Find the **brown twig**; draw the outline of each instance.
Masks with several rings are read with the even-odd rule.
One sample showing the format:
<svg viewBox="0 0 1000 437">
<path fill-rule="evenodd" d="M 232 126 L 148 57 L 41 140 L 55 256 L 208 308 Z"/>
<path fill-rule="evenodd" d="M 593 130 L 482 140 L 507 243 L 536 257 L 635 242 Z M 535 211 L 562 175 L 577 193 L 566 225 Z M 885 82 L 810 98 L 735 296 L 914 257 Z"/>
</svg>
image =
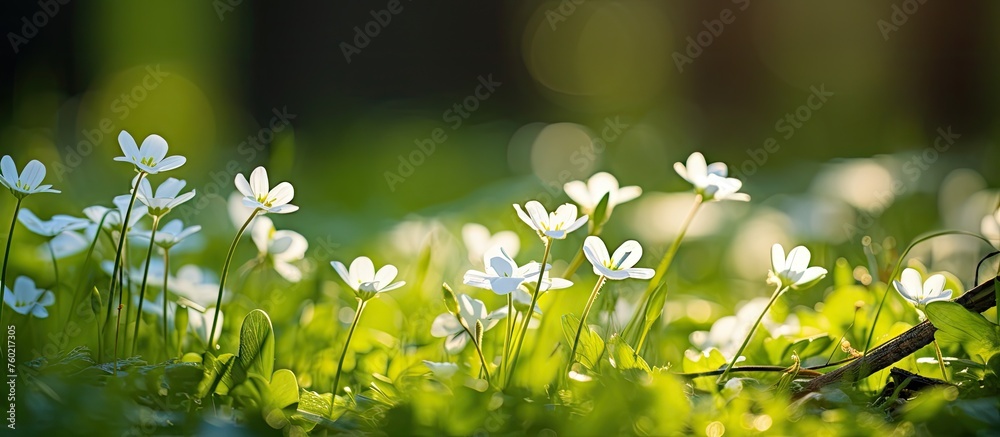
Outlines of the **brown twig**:
<svg viewBox="0 0 1000 437">
<path fill-rule="evenodd" d="M 871 350 L 864 356 L 845 366 L 813 379 L 795 394 L 796 399 L 818 390 L 825 386 L 842 381 L 847 382 L 854 382 L 865 378 L 916 352 L 931 343 L 934 339 L 934 334 L 937 329 L 928 321 L 924 321 L 889 341 Z M 981 313 L 996 305 L 994 290 L 994 282 L 1000 278 L 989 280 L 970 290 L 954 301 L 971 311 Z"/>
</svg>

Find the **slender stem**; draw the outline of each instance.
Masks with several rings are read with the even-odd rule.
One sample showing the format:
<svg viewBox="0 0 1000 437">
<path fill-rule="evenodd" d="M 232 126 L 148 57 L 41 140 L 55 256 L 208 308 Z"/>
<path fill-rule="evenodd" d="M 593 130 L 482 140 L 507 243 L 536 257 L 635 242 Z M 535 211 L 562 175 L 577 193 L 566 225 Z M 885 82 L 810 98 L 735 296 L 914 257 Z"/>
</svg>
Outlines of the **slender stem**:
<svg viewBox="0 0 1000 437">
<path fill-rule="evenodd" d="M 544 239 L 544 251 L 541 263 L 539 267 L 538 280 L 532 294 L 532 298 L 530 304 L 525 313 L 525 317 L 522 323 L 520 331 L 516 345 L 512 345 L 513 350 L 513 354 L 510 368 L 508 370 L 508 377 L 505 386 L 508 385 L 513 378 L 522 345 L 531 320 L 534 309 L 539 297 L 545 273 L 546 266 L 550 253 L 552 242 L 551 238 Z"/>
<path fill-rule="evenodd" d="M 118 347 L 119 335 L 121 328 L 121 312 L 123 308 L 126 310 L 126 322 L 127 324 L 129 308 L 124 306 L 123 301 L 123 297 L 127 295 L 124 302 L 128 302 L 131 297 L 131 275 L 126 275 L 126 267 L 128 264 L 127 258 L 128 254 L 127 239 L 121 242 L 124 247 L 121 259 L 121 265 L 118 271 L 118 276 L 119 288 L 117 313 L 115 327 L 114 357 L 115 374 L 117 375 L 118 354 Z M 122 232 L 127 232 L 127 229 L 123 227 Z"/>
<path fill-rule="evenodd" d="M 507 296 L 507 306 L 508 310 L 505 331 L 504 343 L 503 348 L 501 375 L 506 376 L 509 365 L 508 358 L 510 355 L 510 349 L 516 323 L 515 322 L 516 316 L 513 301 L 513 293 L 509 293 Z"/>
<path fill-rule="evenodd" d="M 625 331 L 630 332 L 640 323 L 644 322 L 647 314 L 652 310 L 649 306 L 653 300 L 652 295 L 658 288 L 673 260 L 684 238 L 689 227 L 701 206 L 703 205 L 703 199 L 702 195 L 698 194 L 691 209 L 682 224 L 678 234 L 659 264 L 641 300 L 641 310 L 635 313 L 627 325 Z M 640 334 L 640 338 L 645 337 L 646 333 L 643 325 L 643 333 Z M 636 347 L 636 353 L 640 349 Z"/>
<path fill-rule="evenodd" d="M 575 356 L 582 330 L 585 326 L 586 321 L 589 315 L 590 310 L 607 278 L 603 275 L 598 278 L 585 307 L 582 315 L 580 319 L 578 328 L 571 351 L 567 368 L 567 373 L 571 370 L 572 366 L 575 361 Z"/>
<path fill-rule="evenodd" d="M 767 313 L 769 309 L 777 299 L 787 288 L 779 284 L 768 303 L 759 316 L 756 321 L 751 327 L 747 335 L 742 344 L 735 354 L 730 364 L 726 368 L 718 380 L 721 384 L 727 377 L 729 372 L 735 365 L 740 356 L 747 346 L 754 334 L 757 327 Z"/>
<path fill-rule="evenodd" d="M 55 294 L 59 295 L 59 263 L 56 259 L 56 250 L 52 246 L 52 241 L 50 238 L 47 246 L 49 246 L 49 254 L 52 258 L 52 273 L 56 282 L 56 284 L 52 286 L 52 290 Z M 59 310 L 59 305 L 55 305 L 53 313 Z M 52 318 L 59 318 L 58 314 L 54 314 Z M 73 310 L 71 306 L 70 311 L 71 313 Z"/>
<path fill-rule="evenodd" d="M 491 376 L 488 367 L 481 345 L 477 340 L 477 337 L 470 328 L 460 316 L 456 315 L 455 316 L 465 331 L 470 337 L 475 347 L 481 362 L 483 371 L 485 373 L 487 381 L 491 381 Z"/>
<path fill-rule="evenodd" d="M 7 275 L 7 269 L 14 230 L 16 222 L 23 198 L 18 197 L 8 235 L 2 269 L 0 272 L 0 322 L 2 322 L 4 308 L 6 305 L 2 303 L 5 296 L 7 285 L 6 277 Z"/>
<path fill-rule="evenodd" d="M 217 298 L 216 311 L 213 318 L 212 328 L 210 332 L 208 342 L 206 347 L 210 349 L 212 348 L 214 337 L 219 315 L 221 311 L 222 297 L 228 275 L 229 268 L 237 245 L 241 237 L 254 218 L 262 211 L 257 207 L 251 214 L 239 230 L 236 235 L 231 245 L 225 261 L 221 275 L 220 285 Z"/>
<path fill-rule="evenodd" d="M 170 358 L 169 347 L 168 311 L 168 281 L 170 272 L 169 261 L 169 248 L 164 246 L 164 277 L 162 291 L 163 289 L 163 315 L 162 319 L 163 323 L 164 347 L 166 358 Z"/>
<path fill-rule="evenodd" d="M 142 310 L 144 303 L 149 271 L 155 243 L 155 238 L 158 226 L 161 216 L 153 216 L 153 220 L 149 244 L 147 250 L 146 259 L 144 268 L 143 279 L 140 287 L 139 298 L 135 320 L 135 326 L 133 332 L 133 336 L 131 348 L 131 354 L 135 354 L 137 347 L 138 338 L 142 315 Z M 164 296 L 164 302 L 166 302 L 166 296 Z M 166 312 L 163 316 L 166 317 Z"/>
<path fill-rule="evenodd" d="M 578 268 L 581 266 L 585 259 L 585 256 L 582 247 L 576 254 L 567 268 L 564 272 L 562 276 L 565 279 L 570 279 Z M 593 236 L 597 236 L 599 234 L 590 234 Z"/>
<path fill-rule="evenodd" d="M 101 219 L 96 228 L 94 237 L 90 245 L 78 278 L 76 287 L 73 291 L 73 295 L 71 308 L 76 308 L 78 300 L 80 294 L 80 290 L 83 286 L 84 279 L 95 249 L 98 241 L 100 238 L 102 228 L 107 217 L 112 210 L 110 209 L 103 214 Z M 95 314 L 95 322 L 98 327 L 98 332 L 100 332 L 100 323 L 96 320 L 99 315 Z M 67 324 L 72 317 L 72 311 L 67 319 Z"/>
<path fill-rule="evenodd" d="M 331 404 L 329 412 L 329 416 L 332 417 L 333 415 L 336 396 L 339 388 L 339 382 L 342 371 L 344 361 L 352 338 L 360 319 L 363 310 L 366 304 L 366 300 L 358 299 L 358 304 L 355 315 L 346 338 L 343 350 L 337 366 L 337 371 L 334 378 L 334 383 L 331 398 Z"/>
<path fill-rule="evenodd" d="M 138 178 L 131 190 L 132 194 L 124 217 L 121 217 L 119 240 L 117 246 L 115 259 L 109 287 L 109 303 L 106 318 L 106 322 L 110 320 L 111 313 L 113 308 L 113 298 L 117 282 L 121 259 L 132 210 L 137 197 L 138 187 L 142 179 L 146 176 L 146 172 L 139 172 Z"/>
<path fill-rule="evenodd" d="M 947 382 L 949 379 L 946 371 L 942 352 L 936 339 L 932 342 L 935 351 L 937 360 L 939 365 L 943 380 Z"/>
</svg>

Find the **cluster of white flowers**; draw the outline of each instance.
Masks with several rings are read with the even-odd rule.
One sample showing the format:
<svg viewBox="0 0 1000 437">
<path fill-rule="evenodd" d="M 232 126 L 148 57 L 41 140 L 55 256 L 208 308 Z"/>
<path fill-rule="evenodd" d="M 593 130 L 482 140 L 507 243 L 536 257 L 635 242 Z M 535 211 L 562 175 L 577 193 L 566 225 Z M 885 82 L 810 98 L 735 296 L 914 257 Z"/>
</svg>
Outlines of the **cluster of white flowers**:
<svg viewBox="0 0 1000 437">
<path fill-rule="evenodd" d="M 296 194 L 291 182 L 282 182 L 272 187 L 266 169 L 257 166 L 248 178 L 239 173 L 233 182 L 239 195 L 229 202 L 230 216 L 238 230 L 218 278 L 195 265 L 185 265 L 172 274 L 168 252 L 202 229 L 176 218 L 160 226 L 160 219 L 197 195 L 194 190 L 182 194 L 187 182 L 171 177 L 155 185 L 147 178 L 180 168 L 187 162 L 183 156 L 168 156 L 168 143 L 160 135 L 149 135 L 139 148 L 132 136 L 123 130 L 118 138 L 123 155 L 114 160 L 132 164 L 137 175 L 132 179 L 130 192 L 113 198 L 111 207 L 96 205 L 83 209 L 81 218 L 58 214 L 45 221 L 20 204 L 28 195 L 60 192 L 43 183 L 46 166 L 31 160 L 20 173 L 9 155 L 0 159 L 0 183 L 17 198 L 16 219 L 28 230 L 46 239 L 58 283 L 57 260 L 78 253 L 89 245 L 92 250 L 104 234 L 118 243 L 116 260 L 99 263 L 112 280 L 108 298 L 113 300 L 118 272 L 143 285 L 131 304 L 164 322 L 164 341 L 180 310 L 186 310 L 189 330 L 210 350 L 222 333 L 222 310 L 230 264 L 239 239 L 248 228 L 258 253 L 253 265 L 266 265 L 291 284 L 304 278 L 302 264 L 309 246 L 307 239 L 295 231 L 280 229 L 265 214 L 289 214 L 300 208 L 290 203 Z M 537 199 L 513 205 L 515 215 L 544 243 L 542 259 L 519 264 L 516 258 L 523 248 L 516 232 L 507 229 L 493 234 L 483 225 L 470 223 L 461 228 L 471 267 L 463 275 L 463 284 L 507 298 L 507 306 L 489 312 L 486 303 L 467 293 L 454 293 L 446 286 L 446 312 L 436 317 L 430 327 L 431 336 L 444 339 L 444 349 L 450 354 L 460 353 L 470 342 L 475 345 L 488 378 L 491 360 L 486 359 L 480 343 L 482 334 L 508 319 L 502 361 L 510 381 L 527 329 L 537 326 L 542 313 L 538 299 L 549 291 L 570 288 L 576 267 L 588 260 L 597 280 L 579 320 L 578 341 L 596 297 L 607 280 L 654 279 L 650 289 L 659 283 L 684 233 L 684 229 L 658 269 L 637 267 L 644 250 L 638 241 L 626 240 L 612 254 L 599 234 L 615 208 L 642 195 L 640 186 L 621 186 L 613 175 L 600 171 L 585 181 L 574 181 L 564 184 L 565 194 L 576 203 L 560 204 L 551 212 Z M 728 319 L 720 319 L 701 345 L 723 347 L 735 362 L 774 300 L 785 290 L 810 288 L 827 275 L 827 269 L 810 265 L 810 251 L 803 246 L 794 247 L 787 255 L 780 244 L 773 245 L 768 282 L 777 288 L 773 297 L 763 308 L 756 324 L 748 325 L 750 312 L 757 312 L 760 301 Z M 403 287 L 407 282 L 396 280 L 399 270 L 389 263 L 376 270 L 372 259 L 359 255 L 348 266 L 338 260 L 329 262 L 359 302 L 335 378 L 334 395 L 349 342 L 367 303 L 383 293 Z M 728 166 L 719 162 L 708 164 L 701 153 L 692 153 L 685 162 L 673 164 L 678 175 L 691 184 L 697 204 L 721 200 L 749 201 L 751 196 L 740 192 L 742 181 L 728 176 Z M 1 280 L 4 304 L 20 315 L 45 319 L 59 292 L 39 288 L 31 278 L 19 276 L 10 291 L 5 283 L 10 237 Z M 907 268 L 893 285 L 900 294 L 919 309 L 934 301 L 951 299 L 952 290 L 944 290 L 945 276 L 935 274 L 922 283 L 919 272 Z M 558 278 L 552 274 L 551 246 L 566 239 L 589 223 L 576 259 Z M 120 257 L 125 242 L 130 237 L 145 242 L 148 249 L 142 269 L 129 266 Z M 454 364 L 425 362 L 440 374 L 454 374 Z M 738 349 L 731 334 L 736 324 L 747 339 Z M 145 298 L 148 279 L 161 291 L 155 298 Z M 153 248 L 159 248 L 163 258 L 154 260 Z M 145 216 L 153 218 L 151 227 L 141 223 Z M 569 362 L 572 366 L 577 346 L 574 342 Z"/>
</svg>

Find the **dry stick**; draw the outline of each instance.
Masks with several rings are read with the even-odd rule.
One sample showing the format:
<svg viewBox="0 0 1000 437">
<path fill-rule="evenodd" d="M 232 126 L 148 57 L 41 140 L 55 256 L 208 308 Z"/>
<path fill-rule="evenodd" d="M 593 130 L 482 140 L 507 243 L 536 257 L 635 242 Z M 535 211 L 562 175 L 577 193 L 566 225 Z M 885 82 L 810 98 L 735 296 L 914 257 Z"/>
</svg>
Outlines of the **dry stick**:
<svg viewBox="0 0 1000 437">
<path fill-rule="evenodd" d="M 818 390 L 825 386 L 841 381 L 852 382 L 866 378 L 875 373 L 916 352 L 934 341 L 934 334 L 937 329 L 928 321 L 924 321 L 889 341 L 871 350 L 867 354 L 848 365 L 837 369 L 812 380 L 794 395 L 798 398 Z M 954 301 L 972 312 L 981 313 L 995 306 L 994 284 L 999 278 L 989 280 L 970 290 Z"/>
</svg>

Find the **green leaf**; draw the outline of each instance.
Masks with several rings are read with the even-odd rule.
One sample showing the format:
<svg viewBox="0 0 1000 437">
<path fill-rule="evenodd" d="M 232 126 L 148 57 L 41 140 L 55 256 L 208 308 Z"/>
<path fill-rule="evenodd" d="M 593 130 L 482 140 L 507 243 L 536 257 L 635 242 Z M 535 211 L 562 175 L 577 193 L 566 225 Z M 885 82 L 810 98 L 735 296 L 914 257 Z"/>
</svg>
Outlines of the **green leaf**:
<svg viewBox="0 0 1000 437">
<path fill-rule="evenodd" d="M 610 211 L 608 211 L 608 207 L 610 195 L 610 191 L 603 196 L 594 209 L 593 217 L 591 217 L 591 233 L 601 228 L 610 218 Z"/>
<path fill-rule="evenodd" d="M 206 353 L 204 357 L 203 368 L 204 376 L 199 388 L 199 392 L 203 398 L 210 393 L 225 395 L 236 385 L 233 380 L 232 372 L 234 366 L 237 361 L 234 354 L 229 353 L 214 357 L 211 353 Z"/>
<path fill-rule="evenodd" d="M 728 365 L 728 362 L 723 354 L 717 348 L 711 348 L 700 353 L 693 350 L 686 351 L 682 363 L 682 369 L 684 373 L 697 373 L 713 371 L 720 369 Z M 694 386 L 698 389 L 709 392 L 716 391 L 718 388 L 716 384 L 717 376 L 708 376 L 693 379 Z"/>
<path fill-rule="evenodd" d="M 234 373 L 236 385 L 240 383 L 249 374 L 255 374 L 266 378 L 273 374 L 274 360 L 275 351 L 273 329 L 269 316 L 264 311 L 257 309 L 252 311 L 245 317 L 241 329 L 238 362 L 234 369 L 239 373 Z"/>
<path fill-rule="evenodd" d="M 294 406 L 299 402 L 299 389 L 295 375 L 291 370 L 281 369 L 273 373 L 270 383 L 271 395 L 271 404 L 276 407 L 282 409 Z"/>
<path fill-rule="evenodd" d="M 294 373 L 286 369 L 277 370 L 272 376 L 265 397 L 264 407 L 262 409 L 262 415 L 267 423 L 274 429 L 281 429 L 291 424 L 291 415 L 294 411 L 299 401 L 299 388 Z"/>
<path fill-rule="evenodd" d="M 931 302 L 925 309 L 928 319 L 939 330 L 934 337 L 943 342 L 959 342 L 970 356 L 979 357 L 984 364 L 995 354 L 1000 351 L 1000 327 L 991 323 L 982 315 L 971 312 L 955 302 Z"/>
<path fill-rule="evenodd" d="M 643 327 L 641 332 L 641 336 L 646 336 L 651 328 L 662 312 L 667 293 L 666 284 L 666 280 L 662 280 L 654 291 L 649 302 L 645 316 Z"/>
<path fill-rule="evenodd" d="M 592 329 L 588 325 L 584 324 L 583 329 L 580 335 L 576 360 L 591 370 L 595 370 L 597 367 L 605 346 L 604 342 L 598 334 Z M 567 314 L 562 317 L 562 325 L 567 344 L 571 349 L 580 323 L 578 318 L 571 314 Z"/>
<path fill-rule="evenodd" d="M 620 370 L 633 369 L 638 369 L 650 372 L 650 367 L 644 359 L 636 354 L 633 348 L 624 341 L 618 334 L 612 336 L 608 343 L 611 356 L 611 362 L 612 366 Z"/>
</svg>

